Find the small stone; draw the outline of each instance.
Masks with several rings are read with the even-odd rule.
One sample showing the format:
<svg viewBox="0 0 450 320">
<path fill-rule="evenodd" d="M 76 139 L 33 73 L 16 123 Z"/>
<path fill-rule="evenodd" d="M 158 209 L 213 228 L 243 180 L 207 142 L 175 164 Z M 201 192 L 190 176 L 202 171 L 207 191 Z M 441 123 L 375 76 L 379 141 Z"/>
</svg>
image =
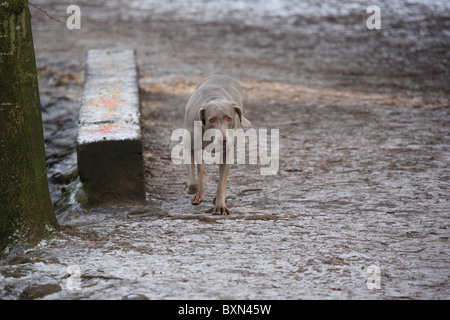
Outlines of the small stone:
<svg viewBox="0 0 450 320">
<path fill-rule="evenodd" d="M 130 294 L 125 296 L 121 299 L 124 300 L 150 300 L 145 295 L 141 294 Z"/>
</svg>

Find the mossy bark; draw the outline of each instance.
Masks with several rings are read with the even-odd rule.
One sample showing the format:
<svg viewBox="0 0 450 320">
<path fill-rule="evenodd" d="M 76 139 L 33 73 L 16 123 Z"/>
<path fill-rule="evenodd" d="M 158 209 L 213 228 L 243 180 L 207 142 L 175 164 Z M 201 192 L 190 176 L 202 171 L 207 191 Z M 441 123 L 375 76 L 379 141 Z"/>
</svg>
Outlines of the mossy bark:
<svg viewBox="0 0 450 320">
<path fill-rule="evenodd" d="M 47 236 L 57 225 L 50 198 L 47 179 L 42 121 L 38 85 L 37 74 L 29 11 L 28 1 L 13 0 L 0 2 L 0 159 L 0 256 L 4 250 L 19 242 L 24 243 L 34 243 Z"/>
</svg>

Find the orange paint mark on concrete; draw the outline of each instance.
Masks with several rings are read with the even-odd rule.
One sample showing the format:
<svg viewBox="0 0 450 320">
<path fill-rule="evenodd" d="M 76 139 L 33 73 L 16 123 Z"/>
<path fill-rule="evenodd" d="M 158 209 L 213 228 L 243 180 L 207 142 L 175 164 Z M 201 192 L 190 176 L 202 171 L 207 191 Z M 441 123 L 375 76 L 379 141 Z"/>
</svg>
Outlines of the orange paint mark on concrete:
<svg viewBox="0 0 450 320">
<path fill-rule="evenodd" d="M 101 103 L 103 107 L 109 107 L 113 106 L 117 104 L 116 100 L 106 99 L 108 100 L 101 100 Z"/>
<path fill-rule="evenodd" d="M 120 133 L 122 130 L 117 127 L 119 126 L 112 124 L 114 125 L 105 125 L 97 126 L 93 128 L 87 128 L 86 131 L 88 133 L 91 135 L 105 135 L 110 134 L 114 135 Z"/>
<path fill-rule="evenodd" d="M 127 100 L 123 99 L 103 99 L 100 101 L 100 105 L 99 103 L 95 103 L 95 106 L 99 106 L 108 108 L 111 107 L 117 107 L 119 103 L 123 103 Z"/>
</svg>

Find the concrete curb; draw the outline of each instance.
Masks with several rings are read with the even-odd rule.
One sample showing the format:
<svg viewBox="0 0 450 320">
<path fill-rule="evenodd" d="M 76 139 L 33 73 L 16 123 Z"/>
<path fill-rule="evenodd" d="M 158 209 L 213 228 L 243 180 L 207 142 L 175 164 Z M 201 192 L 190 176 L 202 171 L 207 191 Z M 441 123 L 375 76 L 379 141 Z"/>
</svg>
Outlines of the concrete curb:
<svg viewBox="0 0 450 320">
<path fill-rule="evenodd" d="M 88 50 L 86 62 L 86 73 L 79 119 L 77 145 L 77 157 L 79 174 L 90 203 L 95 205 L 110 204 L 126 204 L 145 200 L 144 175 L 142 153 L 142 137 L 140 123 L 138 79 L 134 49 L 100 49 L 102 50 Z"/>
</svg>

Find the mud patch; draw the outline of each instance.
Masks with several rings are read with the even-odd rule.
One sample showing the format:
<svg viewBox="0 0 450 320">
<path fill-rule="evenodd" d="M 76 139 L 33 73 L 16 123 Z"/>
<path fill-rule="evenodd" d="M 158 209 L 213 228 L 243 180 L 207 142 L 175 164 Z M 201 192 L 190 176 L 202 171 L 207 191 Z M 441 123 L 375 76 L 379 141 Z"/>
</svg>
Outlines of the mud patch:
<svg viewBox="0 0 450 320">
<path fill-rule="evenodd" d="M 44 284 L 40 285 L 31 285 L 27 287 L 21 292 L 20 296 L 20 300 L 30 300 L 39 299 L 51 294 L 59 292 L 63 289 L 60 288 L 62 287 L 57 284 Z"/>
</svg>

